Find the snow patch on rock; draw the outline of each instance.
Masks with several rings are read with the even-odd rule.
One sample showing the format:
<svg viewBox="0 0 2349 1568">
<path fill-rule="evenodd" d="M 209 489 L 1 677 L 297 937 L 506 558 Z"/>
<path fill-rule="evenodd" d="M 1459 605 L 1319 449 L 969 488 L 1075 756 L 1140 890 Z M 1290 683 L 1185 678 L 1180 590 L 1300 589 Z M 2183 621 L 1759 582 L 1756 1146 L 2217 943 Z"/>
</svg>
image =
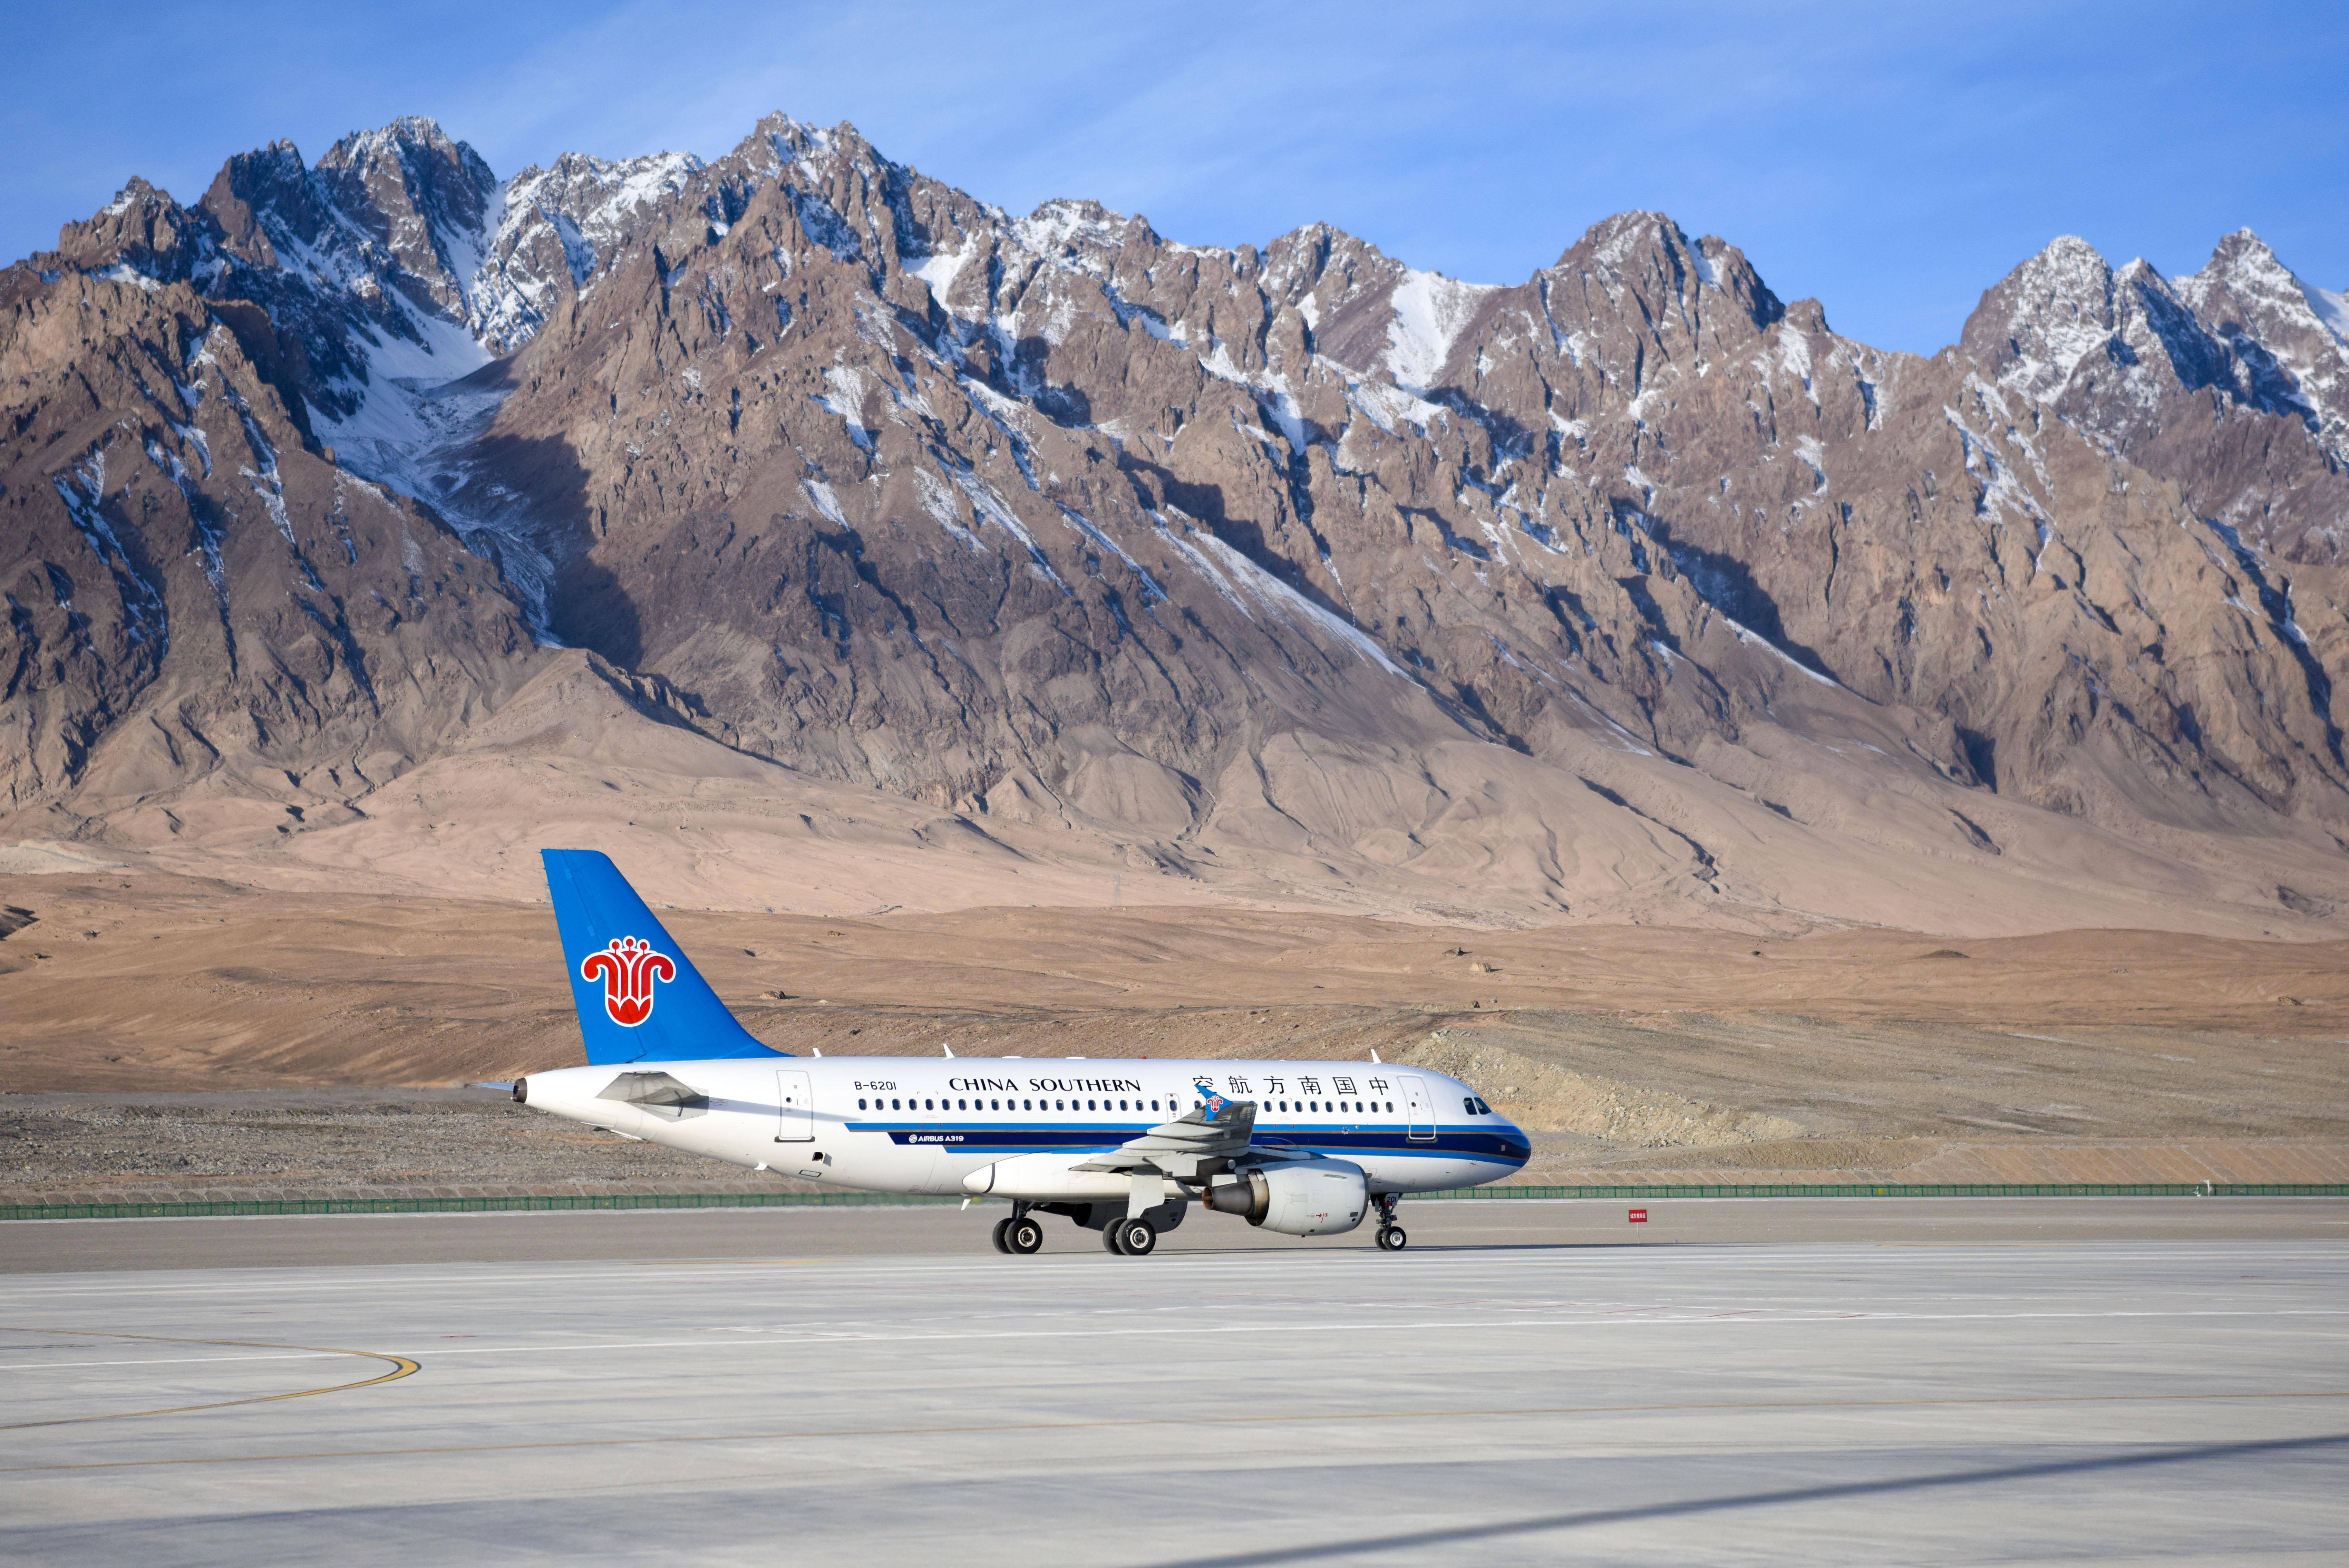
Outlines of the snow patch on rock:
<svg viewBox="0 0 2349 1568">
<path fill-rule="evenodd" d="M 1463 283 L 1435 273 L 1406 269 L 1392 296 L 1385 368 L 1390 378 L 1403 390 L 1422 396 L 1437 382 L 1454 346 L 1494 286 Z"/>
</svg>

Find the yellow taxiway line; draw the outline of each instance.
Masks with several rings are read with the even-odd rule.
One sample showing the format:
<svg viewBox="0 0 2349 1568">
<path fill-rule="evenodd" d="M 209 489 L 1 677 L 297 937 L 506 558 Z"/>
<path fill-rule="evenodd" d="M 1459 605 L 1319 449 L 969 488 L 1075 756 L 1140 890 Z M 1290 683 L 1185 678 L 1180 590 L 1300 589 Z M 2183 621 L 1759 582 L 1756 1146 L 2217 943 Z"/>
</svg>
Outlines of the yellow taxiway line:
<svg viewBox="0 0 2349 1568">
<path fill-rule="evenodd" d="M 391 1363 L 393 1370 L 367 1378 L 328 1386 L 174 1407 L 0 1424 L 0 1431 L 164 1416 L 287 1400 L 355 1390 L 402 1378 L 419 1371 L 421 1364 L 410 1358 L 384 1353 L 278 1344 L 136 1334 L 82 1329 L 66 1329 L 0 1324 L 0 1332 L 107 1337 L 157 1343 L 203 1345 L 366 1357 Z"/>
</svg>

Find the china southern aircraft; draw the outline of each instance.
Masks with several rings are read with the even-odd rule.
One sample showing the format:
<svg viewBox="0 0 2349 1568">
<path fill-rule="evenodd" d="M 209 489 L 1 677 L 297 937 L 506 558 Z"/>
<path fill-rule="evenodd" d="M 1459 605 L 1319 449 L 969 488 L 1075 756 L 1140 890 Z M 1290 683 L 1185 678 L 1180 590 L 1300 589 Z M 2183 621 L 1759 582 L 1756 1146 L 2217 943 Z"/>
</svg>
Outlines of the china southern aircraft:
<svg viewBox="0 0 2349 1568">
<path fill-rule="evenodd" d="M 1372 1062 L 1022 1058 L 794 1057 L 761 1044 L 741 1026 L 604 854 L 553 849 L 543 854 L 589 1064 L 534 1074 L 513 1083 L 514 1100 L 578 1122 L 734 1163 L 851 1189 L 1008 1199 L 1012 1212 L 993 1228 L 999 1251 L 1034 1254 L 1043 1243 L 1042 1213 L 1100 1231 L 1108 1251 L 1138 1257 L 1183 1220 L 1190 1203 L 1296 1237 L 1351 1232 L 1375 1210 L 1378 1245 L 1392 1251 L 1406 1245 L 1395 1211 L 1400 1195 L 1489 1183 L 1521 1168 L 1531 1153 L 1526 1137 L 1458 1080 L 1422 1069 Z"/>
</svg>

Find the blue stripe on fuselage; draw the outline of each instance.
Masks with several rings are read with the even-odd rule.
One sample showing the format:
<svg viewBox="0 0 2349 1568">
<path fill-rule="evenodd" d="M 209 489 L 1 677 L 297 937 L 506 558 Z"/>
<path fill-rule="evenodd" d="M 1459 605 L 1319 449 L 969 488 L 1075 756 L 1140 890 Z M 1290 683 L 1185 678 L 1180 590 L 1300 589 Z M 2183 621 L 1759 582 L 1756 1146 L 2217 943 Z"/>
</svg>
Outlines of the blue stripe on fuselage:
<svg viewBox="0 0 2349 1568">
<path fill-rule="evenodd" d="M 918 1125 L 847 1120 L 843 1125 L 846 1131 L 884 1134 L 900 1147 L 944 1147 L 1004 1155 L 1034 1152 L 1075 1152 L 1112 1148 L 1150 1130 L 1150 1125 L 1130 1127 L 978 1124 Z M 1257 1136 L 1300 1150 L 1342 1158 L 1349 1153 L 1387 1156 L 1463 1158 L 1523 1166 L 1527 1157 L 1508 1151 L 1506 1135 L 1483 1130 L 1441 1129 L 1432 1137 L 1412 1137 L 1404 1127 L 1345 1129 L 1260 1127 Z"/>
</svg>

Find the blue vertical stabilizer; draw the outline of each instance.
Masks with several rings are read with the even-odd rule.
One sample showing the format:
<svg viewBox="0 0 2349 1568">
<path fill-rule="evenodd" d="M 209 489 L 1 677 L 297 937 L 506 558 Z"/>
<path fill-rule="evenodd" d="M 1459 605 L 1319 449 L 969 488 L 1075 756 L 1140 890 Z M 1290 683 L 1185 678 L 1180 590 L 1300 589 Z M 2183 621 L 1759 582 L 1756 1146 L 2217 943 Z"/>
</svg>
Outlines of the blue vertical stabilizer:
<svg viewBox="0 0 2349 1568">
<path fill-rule="evenodd" d="M 607 857 L 595 851 L 552 849 L 541 852 L 589 1064 L 593 1064 L 786 1055 L 761 1044 L 742 1028 Z"/>
</svg>

